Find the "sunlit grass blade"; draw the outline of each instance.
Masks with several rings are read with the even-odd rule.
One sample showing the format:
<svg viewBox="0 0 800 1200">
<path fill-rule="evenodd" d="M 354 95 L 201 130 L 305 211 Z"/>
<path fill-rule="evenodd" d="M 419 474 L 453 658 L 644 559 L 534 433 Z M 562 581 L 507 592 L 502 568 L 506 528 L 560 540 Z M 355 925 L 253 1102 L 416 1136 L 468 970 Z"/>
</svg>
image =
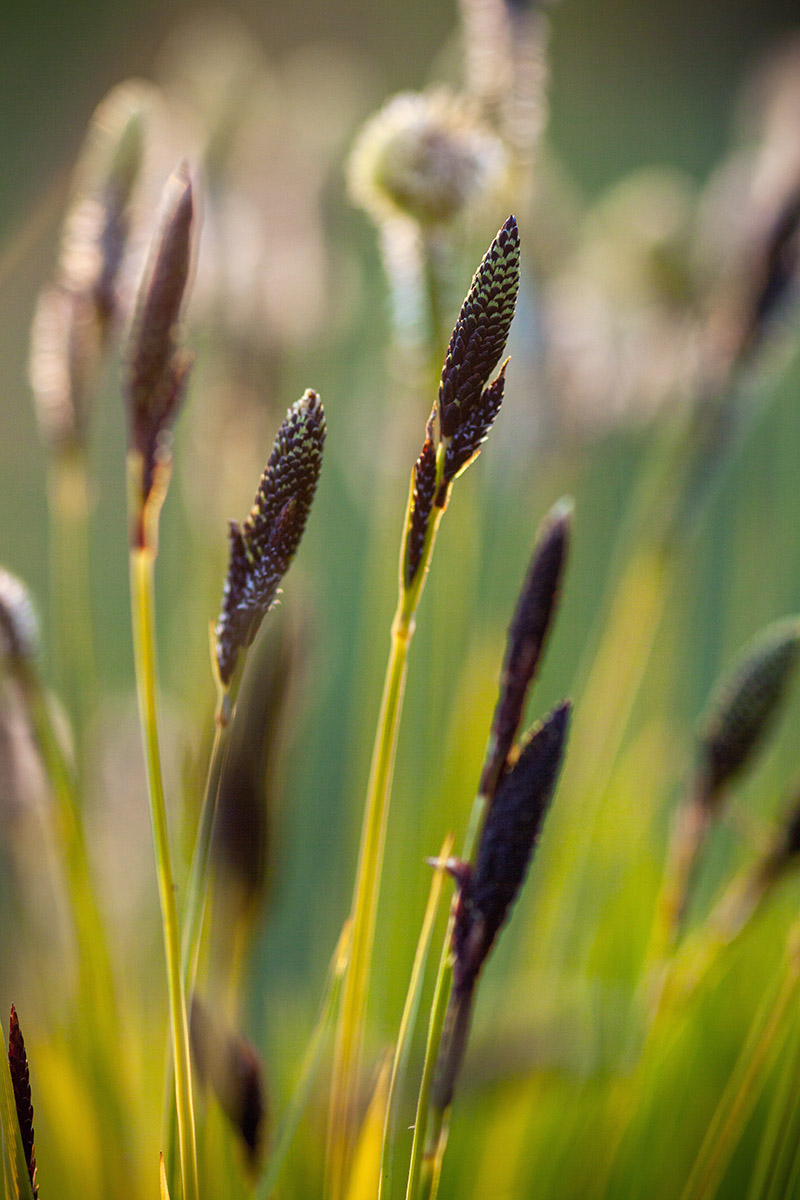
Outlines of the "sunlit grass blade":
<svg viewBox="0 0 800 1200">
<path fill-rule="evenodd" d="M 434 873 L 414 959 L 405 1002 L 398 1031 L 387 1096 L 382 1139 L 380 1175 L 377 1194 L 378 1198 L 391 1196 L 395 1137 L 397 1116 L 395 1100 L 402 1094 L 413 1032 L 416 1022 L 425 968 L 427 962 L 435 920 L 440 901 L 445 872 L 444 863 L 451 854 L 453 839 L 451 834 L 444 841 Z"/>
<path fill-rule="evenodd" d="M 160 1157 L 159 1173 L 160 1177 L 160 1194 L 161 1200 L 170 1200 L 164 1156 L 161 1152 Z"/>
<path fill-rule="evenodd" d="M 358 1138 L 346 1194 L 347 1200 L 373 1200 L 380 1186 L 382 1137 L 388 1102 L 391 1072 L 391 1054 L 386 1052 L 380 1067 L 376 1084 Z"/>
</svg>

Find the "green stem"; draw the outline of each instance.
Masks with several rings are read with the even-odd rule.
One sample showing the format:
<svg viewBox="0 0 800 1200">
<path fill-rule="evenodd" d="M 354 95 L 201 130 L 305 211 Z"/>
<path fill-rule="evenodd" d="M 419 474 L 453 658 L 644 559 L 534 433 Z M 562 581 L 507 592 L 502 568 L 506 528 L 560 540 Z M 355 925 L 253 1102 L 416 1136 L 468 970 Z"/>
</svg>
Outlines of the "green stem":
<svg viewBox="0 0 800 1200">
<path fill-rule="evenodd" d="M 429 520 L 419 565 L 411 586 L 404 586 L 401 550 L 401 577 L 399 601 L 391 629 L 391 644 L 367 790 L 352 910 L 352 938 L 351 953 L 344 986 L 334 1054 L 326 1165 L 326 1189 L 330 1200 L 342 1200 L 349 1161 L 356 1105 L 357 1086 L 363 1048 L 365 1013 L 392 780 L 406 674 L 408 648 L 414 632 L 415 617 L 444 507 L 434 507 Z M 443 474 L 445 446 L 441 443 L 437 454 L 437 490 Z M 404 544 L 409 514 L 407 510 L 404 525 Z"/>
<path fill-rule="evenodd" d="M 181 951 L 175 888 L 169 843 L 157 723 L 157 686 L 153 589 L 155 553 L 150 545 L 131 549 L 131 588 L 134 646 L 138 696 L 146 762 L 151 819 L 161 908 L 166 962 L 175 1087 L 179 1150 L 184 1200 L 198 1200 L 198 1183 L 188 1024 L 181 966 Z"/>
<path fill-rule="evenodd" d="M 417 1200 L 418 1196 L 434 1197 L 437 1189 L 447 1139 L 449 1111 L 430 1107 L 430 1094 L 440 1049 L 446 1013 L 452 986 L 452 966 L 451 947 L 454 913 L 452 907 L 441 952 L 430 1016 L 421 1083 L 419 1091 L 406 1196 L 408 1200 Z M 488 804 L 488 798 L 480 793 L 475 797 L 462 849 L 462 861 L 469 861 L 472 857 Z"/>
<path fill-rule="evenodd" d="M 96 705 L 96 671 L 90 597 L 89 544 L 89 490 L 86 454 L 82 448 L 74 447 L 56 454 L 49 466 L 48 489 L 52 528 L 51 544 L 54 626 L 57 632 L 57 651 L 59 659 L 61 689 L 75 728 L 79 767 L 85 762 L 87 737 Z"/>
</svg>

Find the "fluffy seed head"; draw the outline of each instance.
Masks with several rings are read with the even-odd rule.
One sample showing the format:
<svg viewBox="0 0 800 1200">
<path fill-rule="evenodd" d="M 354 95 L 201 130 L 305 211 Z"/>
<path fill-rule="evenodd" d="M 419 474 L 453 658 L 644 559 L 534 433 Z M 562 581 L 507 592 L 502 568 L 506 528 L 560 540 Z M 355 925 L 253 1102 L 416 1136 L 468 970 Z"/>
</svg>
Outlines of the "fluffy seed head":
<svg viewBox="0 0 800 1200">
<path fill-rule="evenodd" d="M 17 1116 L 34 1199 L 38 1198 L 38 1185 L 36 1181 L 36 1164 L 34 1146 L 34 1133 L 33 1122 L 34 1112 L 32 1103 L 28 1064 L 24 1041 L 14 1006 L 12 1004 L 10 1014 L 9 1031 L 8 1058 Z"/>
<path fill-rule="evenodd" d="M 448 225 L 498 191 L 506 175 L 506 155 L 500 140 L 478 120 L 469 102 L 444 89 L 426 93 L 403 93 L 394 97 L 366 123 L 354 146 L 348 169 L 351 196 L 379 223 L 399 214 L 411 217 L 423 226 Z"/>
<path fill-rule="evenodd" d="M 40 642 L 38 623 L 30 596 L 24 584 L 16 577 L 0 567 L 0 656 L 13 669 L 32 660 L 37 656 Z"/>
<path fill-rule="evenodd" d="M 476 272 L 451 337 L 442 372 L 438 398 L 440 437 L 454 440 L 461 430 L 464 442 L 457 455 L 471 455 L 470 447 L 477 437 L 479 445 L 496 414 L 502 394 L 502 383 L 496 393 L 484 397 L 484 388 L 503 354 L 514 313 L 520 278 L 519 262 L 520 252 L 519 235 L 516 221 L 512 214 L 506 221 L 493 241 Z M 459 468 L 456 462 L 452 467 L 454 474 Z"/>
<path fill-rule="evenodd" d="M 800 655 L 800 626 L 796 618 L 777 622 L 764 630 L 712 696 L 700 736 L 697 771 L 703 803 L 713 808 L 719 801 L 722 790 L 743 770 L 763 740 L 778 712 Z"/>
<path fill-rule="evenodd" d="M 221 682 L 226 685 L 230 682 L 239 652 L 251 644 L 263 618 L 275 599 L 279 585 L 293 558 L 302 536 L 318 482 L 326 430 L 323 406 L 316 392 L 309 390 L 287 412 L 261 480 L 252 511 L 240 527 L 235 521 L 229 526 L 230 558 L 216 634 L 217 661 Z"/>
<path fill-rule="evenodd" d="M 127 350 L 124 388 L 128 414 L 130 448 L 139 452 L 143 460 L 143 500 L 149 495 L 161 440 L 172 424 L 184 391 L 189 365 L 188 355 L 178 346 L 178 326 L 192 259 L 193 189 L 188 170 L 182 164 L 166 184 L 163 203 L 163 217 L 139 291 Z"/>
<path fill-rule="evenodd" d="M 457 906 L 453 937 L 455 959 L 454 980 L 456 988 L 470 986 L 477 976 L 526 876 L 534 848 L 555 787 L 564 752 L 571 705 L 563 701 L 537 726 L 523 748 L 515 765 L 505 774 L 487 811 L 473 868 L 465 878 Z"/>
</svg>

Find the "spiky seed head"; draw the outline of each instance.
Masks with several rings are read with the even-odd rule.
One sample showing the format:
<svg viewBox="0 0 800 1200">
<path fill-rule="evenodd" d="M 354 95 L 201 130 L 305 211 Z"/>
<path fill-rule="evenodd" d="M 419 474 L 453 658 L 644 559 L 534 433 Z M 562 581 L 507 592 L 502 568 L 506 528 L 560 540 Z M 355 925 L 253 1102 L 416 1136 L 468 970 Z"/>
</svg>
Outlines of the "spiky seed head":
<svg viewBox="0 0 800 1200">
<path fill-rule="evenodd" d="M 512 214 L 506 221 L 493 241 L 476 272 L 452 334 L 443 367 L 438 397 L 438 415 L 441 438 L 454 440 L 462 428 L 472 429 L 471 436 L 465 436 L 467 445 L 493 420 L 502 394 L 484 398 L 484 389 L 503 354 L 514 313 L 520 278 L 520 243 L 516 220 Z"/>
<path fill-rule="evenodd" d="M 554 792 L 565 749 L 571 705 L 563 701 L 534 730 L 521 751 L 518 760 L 502 779 L 486 814 L 474 865 L 459 895 L 453 933 L 455 987 L 468 987 L 477 977 L 499 930 L 505 921 L 524 881 L 543 821 Z"/>
<path fill-rule="evenodd" d="M 21 581 L 5 569 L 0 568 L 0 661 L 5 661 L 13 670 L 37 658 L 40 642 L 39 629 L 34 607 L 27 589 Z"/>
<path fill-rule="evenodd" d="M 239 653 L 251 644 L 264 616 L 275 600 L 279 585 L 293 558 L 302 536 L 318 482 L 326 430 L 323 406 L 316 392 L 309 390 L 287 412 L 261 480 L 252 511 L 240 527 L 235 521 L 229 527 L 230 559 L 216 631 L 217 666 L 223 685 L 230 683 Z"/>
<path fill-rule="evenodd" d="M 481 794 L 491 798 L 500 779 L 522 719 L 526 697 L 536 674 L 558 599 L 571 533 L 573 505 L 570 499 L 561 499 L 550 510 L 540 525 L 534 550 L 509 630 L 498 698 L 480 788 Z"/>
<path fill-rule="evenodd" d="M 412 495 L 403 553 L 403 575 L 405 586 L 411 587 L 420 565 L 430 516 L 433 506 L 436 481 L 436 451 L 433 439 L 434 410 L 429 420 L 426 431 L 426 438 L 421 452 L 413 471 Z"/>
<path fill-rule="evenodd" d="M 216 1011 L 210 1012 L 195 994 L 192 1002 L 190 1028 L 192 1051 L 199 1078 L 213 1089 L 222 1109 L 241 1137 L 251 1166 L 256 1167 L 265 1144 L 268 1109 L 262 1066 L 251 1044 L 243 1037 L 227 1028 Z"/>
<path fill-rule="evenodd" d="M 34 1200 L 38 1197 L 38 1185 L 36 1181 L 36 1165 L 34 1145 L 33 1109 L 28 1064 L 24 1041 L 14 1004 L 10 1011 L 8 1057 L 17 1117 Z"/>
<path fill-rule="evenodd" d="M 499 374 L 482 392 L 477 404 L 456 429 L 446 448 L 442 481 L 437 501 L 440 505 L 444 504 L 447 491 L 451 483 L 474 460 L 487 437 L 502 404 L 507 360 L 501 367 Z"/>
<path fill-rule="evenodd" d="M 699 792 L 704 804 L 713 808 L 719 801 L 723 790 L 748 764 L 765 737 L 780 708 L 800 654 L 800 622 L 795 618 L 774 623 L 761 633 L 713 694 L 701 729 L 697 759 Z"/>
<path fill-rule="evenodd" d="M 354 146 L 347 169 L 352 198 L 380 224 L 397 215 L 409 216 L 424 227 L 448 225 L 499 192 L 507 172 L 506 152 L 497 136 L 481 123 L 469 101 L 444 89 L 422 93 L 403 93 L 394 97 L 366 123 Z"/>
<path fill-rule="evenodd" d="M 171 427 L 184 391 L 190 361 L 178 342 L 178 328 L 192 261 L 192 230 L 194 214 L 193 187 L 188 170 L 183 163 L 172 175 L 165 188 L 163 200 L 163 216 L 139 290 L 127 350 L 124 388 L 128 414 L 129 446 L 143 457 L 142 499 L 146 500 L 150 492 L 161 440 Z"/>
</svg>

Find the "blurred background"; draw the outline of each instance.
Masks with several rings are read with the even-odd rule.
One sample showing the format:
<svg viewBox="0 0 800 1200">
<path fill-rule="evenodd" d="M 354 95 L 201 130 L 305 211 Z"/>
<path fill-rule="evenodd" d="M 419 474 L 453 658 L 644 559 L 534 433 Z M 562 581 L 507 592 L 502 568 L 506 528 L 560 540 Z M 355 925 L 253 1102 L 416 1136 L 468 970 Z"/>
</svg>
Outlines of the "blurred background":
<svg viewBox="0 0 800 1200">
<path fill-rule="evenodd" d="M 260 837 L 251 969 L 239 1000 L 241 1021 L 264 1055 L 279 1109 L 313 1021 L 326 968 L 349 902 L 364 788 L 395 598 L 397 553 L 409 474 L 432 398 L 407 371 L 373 224 L 349 200 L 344 165 L 359 127 L 394 92 L 463 80 L 463 49 L 456 3 L 243 3 L 212 11 L 191 3 L 87 3 L 28 6 L 6 16 L 0 98 L 0 562 L 27 582 L 42 614 L 45 677 L 59 686 L 58 652 L 52 637 L 46 464 L 27 379 L 29 331 L 38 293 L 52 275 L 75 162 L 92 112 L 110 87 L 134 75 L 159 83 L 173 108 L 162 152 L 166 166 L 205 147 L 206 216 L 187 336 L 197 360 L 175 441 L 176 471 L 164 516 L 157 599 L 175 839 L 188 848 L 214 709 L 206 630 L 218 607 L 226 561 L 226 520 L 245 517 L 282 412 L 309 385 L 322 393 L 330 428 L 321 488 L 303 546 L 261 647 L 267 675 L 279 658 L 289 681 L 279 714 L 254 682 L 254 722 L 276 730 L 268 771 L 258 758 L 254 802 Z M 569 693 L 580 703 L 637 531 L 636 512 L 673 403 L 696 384 L 697 334 L 728 261 L 747 241 L 772 176 L 760 155 L 764 130 L 800 155 L 800 29 L 794 4 L 740 0 L 561 0 L 547 9 L 547 127 L 520 223 L 527 282 L 512 339 L 507 403 L 481 459 L 457 486 L 422 607 L 412 657 L 390 828 L 372 1019 L 374 1051 L 395 1029 L 430 878 L 422 860 L 465 823 L 492 709 L 506 625 L 541 516 L 566 491 L 577 498 L 575 542 L 560 615 L 530 717 Z M 624 1021 L 659 881 L 669 814 L 692 756 L 692 727 L 720 670 L 762 624 L 800 607 L 798 317 L 792 309 L 747 386 L 747 422 L 676 561 L 661 609 L 642 608 L 647 634 L 605 646 L 607 678 L 585 727 L 615 744 L 586 798 L 574 780 L 559 799 L 534 877 L 488 977 L 475 1025 L 472 1101 L 454 1132 L 447 1195 L 517 1195 L 568 1105 L 574 1115 L 554 1158 L 565 1170 L 556 1195 L 578 1194 L 579 1164 L 566 1168 L 576 1131 L 601 1139 L 604 1076 L 631 1052 Z M 91 807 L 95 864 L 118 937 L 115 955 L 137 1012 L 162 1004 L 156 902 L 134 706 L 127 592 L 123 415 L 112 361 L 92 430 L 91 588 L 99 686 Z M 743 804 L 742 828 L 723 830 L 698 889 L 699 912 L 776 818 L 789 781 L 800 769 L 789 727 L 800 717 L 798 702 Z M 452 318 L 483 250 L 506 214 L 504 197 L 459 236 L 451 267 Z M 48 1030 L 48 999 L 31 993 L 42 964 L 14 933 L 0 982 Z M 721 1026 L 712 1007 L 684 1054 L 718 1049 L 706 1106 L 729 1069 L 742 1028 Z M 685 1163 L 647 1127 L 653 1161 L 638 1181 L 643 1196 L 669 1195 Z M 760 969 L 773 970 L 798 889 L 777 914 Z M 516 1147 L 505 1190 L 490 1182 L 506 1135 Z M 54 899 L 31 890 L 25 899 L 46 932 Z M 738 983 L 744 1026 L 752 1008 L 746 963 Z M 20 901 L 11 872 L 0 890 L 7 912 Z M 488 1133 L 485 1152 L 470 1141 L 476 1121 Z M 526 1121 L 534 1101 L 545 1115 L 533 1134 Z M 227 978 L 222 920 L 219 979 Z M 789 96 L 777 117 L 768 97 Z M 619 1195 L 639 1195 L 623 1176 Z M 19 818 L 19 795 L 3 800 Z"/>
</svg>

